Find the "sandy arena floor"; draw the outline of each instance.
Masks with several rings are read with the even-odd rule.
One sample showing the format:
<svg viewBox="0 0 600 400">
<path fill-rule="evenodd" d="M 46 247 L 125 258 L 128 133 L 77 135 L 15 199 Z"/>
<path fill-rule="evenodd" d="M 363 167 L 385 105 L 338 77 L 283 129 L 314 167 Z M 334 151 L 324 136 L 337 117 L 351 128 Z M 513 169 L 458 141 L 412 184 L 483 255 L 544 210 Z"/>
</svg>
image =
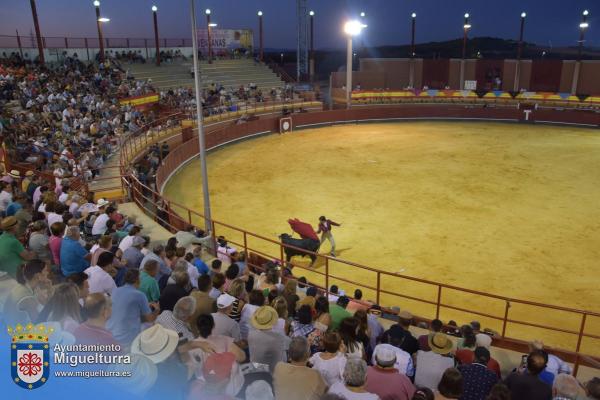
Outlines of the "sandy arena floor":
<svg viewBox="0 0 600 400">
<path fill-rule="evenodd" d="M 285 220 L 294 216 L 316 225 L 319 214 L 344 224 L 334 231 L 339 257 L 387 271 L 514 298 L 600 312 L 600 286 L 597 272 L 600 255 L 600 131 L 573 128 L 485 123 L 419 122 L 331 126 L 283 135 L 272 135 L 228 146 L 208 155 L 212 207 L 214 219 L 272 238 L 290 230 Z M 167 197 L 201 212 L 202 206 L 199 162 L 195 160 L 183 168 L 165 187 Z M 509 316 L 515 320 L 526 320 L 577 330 L 581 319 L 565 313 L 512 304 Z M 503 317 L 505 301 L 462 295 L 446 288 L 441 295 L 444 303 Z M 384 290 L 436 301 L 437 287 L 382 274 L 381 285 Z M 576 336 L 508 323 L 507 335 L 528 339 L 543 336 L 548 344 L 575 348 Z M 375 288 L 377 274 L 333 262 L 329 270 L 335 275 Z M 425 316 L 435 316 L 434 306 L 388 295 L 381 297 L 383 305 L 398 305 Z M 456 319 L 460 324 L 477 318 L 484 325 L 502 331 L 500 322 L 443 307 L 440 317 L 444 320 Z M 584 339 L 583 350 L 600 355 L 600 340 Z M 587 331 L 600 336 L 600 318 L 587 318 Z M 278 257 L 274 247 L 251 239 L 249 245 Z M 298 270 L 294 273 L 323 284 L 322 276 Z M 241 235 L 217 229 L 235 241 L 242 242 Z M 358 285 L 337 281 L 350 294 Z M 314 270 L 324 272 L 323 259 L 319 260 Z M 374 299 L 374 291 L 364 290 L 366 298 Z M 320 251 L 330 250 L 327 242 Z"/>
</svg>

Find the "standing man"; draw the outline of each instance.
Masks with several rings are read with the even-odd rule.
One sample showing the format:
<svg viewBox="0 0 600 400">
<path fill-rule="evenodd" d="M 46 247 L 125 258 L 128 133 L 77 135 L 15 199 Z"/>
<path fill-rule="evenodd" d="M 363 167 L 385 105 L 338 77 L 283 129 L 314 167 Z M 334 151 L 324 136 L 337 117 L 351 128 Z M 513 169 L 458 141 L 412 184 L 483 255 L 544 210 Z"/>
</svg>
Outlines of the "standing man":
<svg viewBox="0 0 600 400">
<path fill-rule="evenodd" d="M 340 224 L 328 219 L 324 216 L 319 216 L 319 222 L 317 234 L 322 233 L 321 240 L 320 239 L 321 245 L 326 239 L 330 241 L 331 246 L 330 255 L 334 257 L 336 256 L 335 251 L 335 243 L 334 238 L 331 231 L 333 226 L 342 226 Z"/>
</svg>

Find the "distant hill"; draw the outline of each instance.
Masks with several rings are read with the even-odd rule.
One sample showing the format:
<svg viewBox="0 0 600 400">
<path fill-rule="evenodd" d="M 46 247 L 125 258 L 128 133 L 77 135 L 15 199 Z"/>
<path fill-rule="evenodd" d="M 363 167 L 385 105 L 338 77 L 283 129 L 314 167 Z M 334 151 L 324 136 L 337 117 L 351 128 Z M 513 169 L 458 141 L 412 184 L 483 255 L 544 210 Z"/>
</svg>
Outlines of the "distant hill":
<svg viewBox="0 0 600 400">
<path fill-rule="evenodd" d="M 476 37 L 468 39 L 467 46 L 467 58 L 497 59 L 516 58 L 518 41 L 491 37 Z M 462 54 L 462 38 L 439 42 L 418 43 L 415 47 L 416 57 L 423 58 L 460 58 Z M 553 47 L 524 42 L 522 58 L 529 59 L 545 58 L 552 59 L 573 59 L 577 57 L 578 47 Z M 336 71 L 341 68 L 345 68 L 346 58 L 345 49 L 315 50 L 316 68 L 320 79 L 326 79 L 331 71 Z M 354 50 L 357 55 L 354 68 L 358 68 L 358 58 L 405 58 L 410 56 L 410 45 L 400 45 L 396 46 L 383 46 L 367 48 L 356 47 Z M 286 70 L 295 76 L 295 69 L 296 51 L 291 49 L 285 50 L 268 49 L 265 53 L 266 58 L 278 63 L 281 59 L 281 53 L 284 53 L 284 62 Z M 583 59 L 600 59 L 600 48 L 584 47 L 583 52 Z"/>
</svg>

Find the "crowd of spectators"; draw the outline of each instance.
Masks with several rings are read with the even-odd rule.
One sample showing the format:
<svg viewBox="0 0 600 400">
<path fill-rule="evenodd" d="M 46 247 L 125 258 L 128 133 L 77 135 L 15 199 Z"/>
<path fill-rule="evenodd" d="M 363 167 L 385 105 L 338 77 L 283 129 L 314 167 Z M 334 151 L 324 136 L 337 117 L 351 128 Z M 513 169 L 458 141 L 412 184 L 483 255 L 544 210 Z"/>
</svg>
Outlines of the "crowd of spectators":
<svg viewBox="0 0 600 400">
<path fill-rule="evenodd" d="M 576 399 L 584 393 L 569 364 L 547 351 L 542 342 L 533 342 L 521 365 L 507 366 L 492 357 L 490 350 L 493 339 L 476 321 L 458 328 L 455 324 L 434 320 L 424 326 L 430 332 L 415 336 L 414 316 L 405 309 L 394 313 L 364 299 L 358 288 L 350 298 L 334 284 L 326 294 L 271 260 L 260 267 L 250 264 L 245 255 L 220 236 L 215 242 L 211 232 L 196 231 L 193 227 L 177 233 L 165 243 L 156 243 L 144 234 L 144 227 L 119 212 L 117 205 L 101 199 L 95 203 L 45 190 L 35 201 L 27 193 L 38 193 L 36 180 L 8 175 L 2 178 L 0 254 L 0 273 L 16 280 L 3 300 L 2 317 L 7 324 L 49 323 L 55 326 L 62 344 L 112 344 L 120 346 L 120 353 L 132 355 L 131 369 L 140 382 L 118 389 L 149 397 L 162 396 L 177 399 L 345 399 L 349 400 L 472 399 Z M 600 379 L 585 383 L 589 398 L 599 399 Z M 382 322 L 381 316 L 396 320 L 392 325 Z"/>
<path fill-rule="evenodd" d="M 152 112 L 144 114 L 128 105 L 119 105 L 119 98 L 146 94 L 155 91 L 149 83 L 128 77 L 116 60 L 110 59 L 101 64 L 83 63 L 76 57 L 66 57 L 61 64 L 54 67 L 40 67 L 22 60 L 18 55 L 14 54 L 0 63 L 0 134 L 6 146 L 11 161 L 30 165 L 32 169 L 46 172 L 56 177 L 58 187 L 64 179 L 82 177 L 88 180 L 93 178 L 116 147 L 120 136 L 139 133 L 142 126 L 154 120 L 155 116 Z"/>
<path fill-rule="evenodd" d="M 287 84 L 282 87 L 273 87 L 267 92 L 263 92 L 263 90 L 253 83 L 242 85 L 236 88 L 232 87 L 226 87 L 218 83 L 213 82 L 201 91 L 201 100 L 204 117 L 243 110 L 270 102 L 289 102 L 296 98 L 293 86 Z M 195 111 L 196 103 L 194 91 L 190 88 L 183 88 L 178 88 L 160 91 L 160 95 L 161 103 L 171 108 L 185 111 L 193 114 Z"/>
</svg>

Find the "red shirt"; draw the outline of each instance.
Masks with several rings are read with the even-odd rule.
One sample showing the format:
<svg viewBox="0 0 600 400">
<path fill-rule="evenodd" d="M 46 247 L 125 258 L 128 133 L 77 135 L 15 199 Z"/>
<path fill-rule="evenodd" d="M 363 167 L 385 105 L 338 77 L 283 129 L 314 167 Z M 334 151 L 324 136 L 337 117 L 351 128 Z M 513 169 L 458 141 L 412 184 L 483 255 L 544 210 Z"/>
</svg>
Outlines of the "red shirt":
<svg viewBox="0 0 600 400">
<path fill-rule="evenodd" d="M 90 345 L 94 344 L 99 345 L 118 345 L 120 344 L 116 341 L 111 332 L 103 328 L 90 325 L 86 323 L 83 323 L 77 327 L 73 333 L 76 339 L 76 343 L 81 344 L 85 344 Z"/>
<path fill-rule="evenodd" d="M 400 373 L 395 369 L 385 369 L 374 366 L 369 366 L 367 372 L 367 381 L 365 389 L 369 392 L 378 395 L 381 400 L 409 400 L 413 397 L 415 390 L 414 386 L 406 375 Z"/>
<path fill-rule="evenodd" d="M 49 245 L 53 260 L 54 265 L 60 265 L 60 249 L 62 241 L 62 237 L 56 236 L 50 236 L 49 241 Z"/>
</svg>

